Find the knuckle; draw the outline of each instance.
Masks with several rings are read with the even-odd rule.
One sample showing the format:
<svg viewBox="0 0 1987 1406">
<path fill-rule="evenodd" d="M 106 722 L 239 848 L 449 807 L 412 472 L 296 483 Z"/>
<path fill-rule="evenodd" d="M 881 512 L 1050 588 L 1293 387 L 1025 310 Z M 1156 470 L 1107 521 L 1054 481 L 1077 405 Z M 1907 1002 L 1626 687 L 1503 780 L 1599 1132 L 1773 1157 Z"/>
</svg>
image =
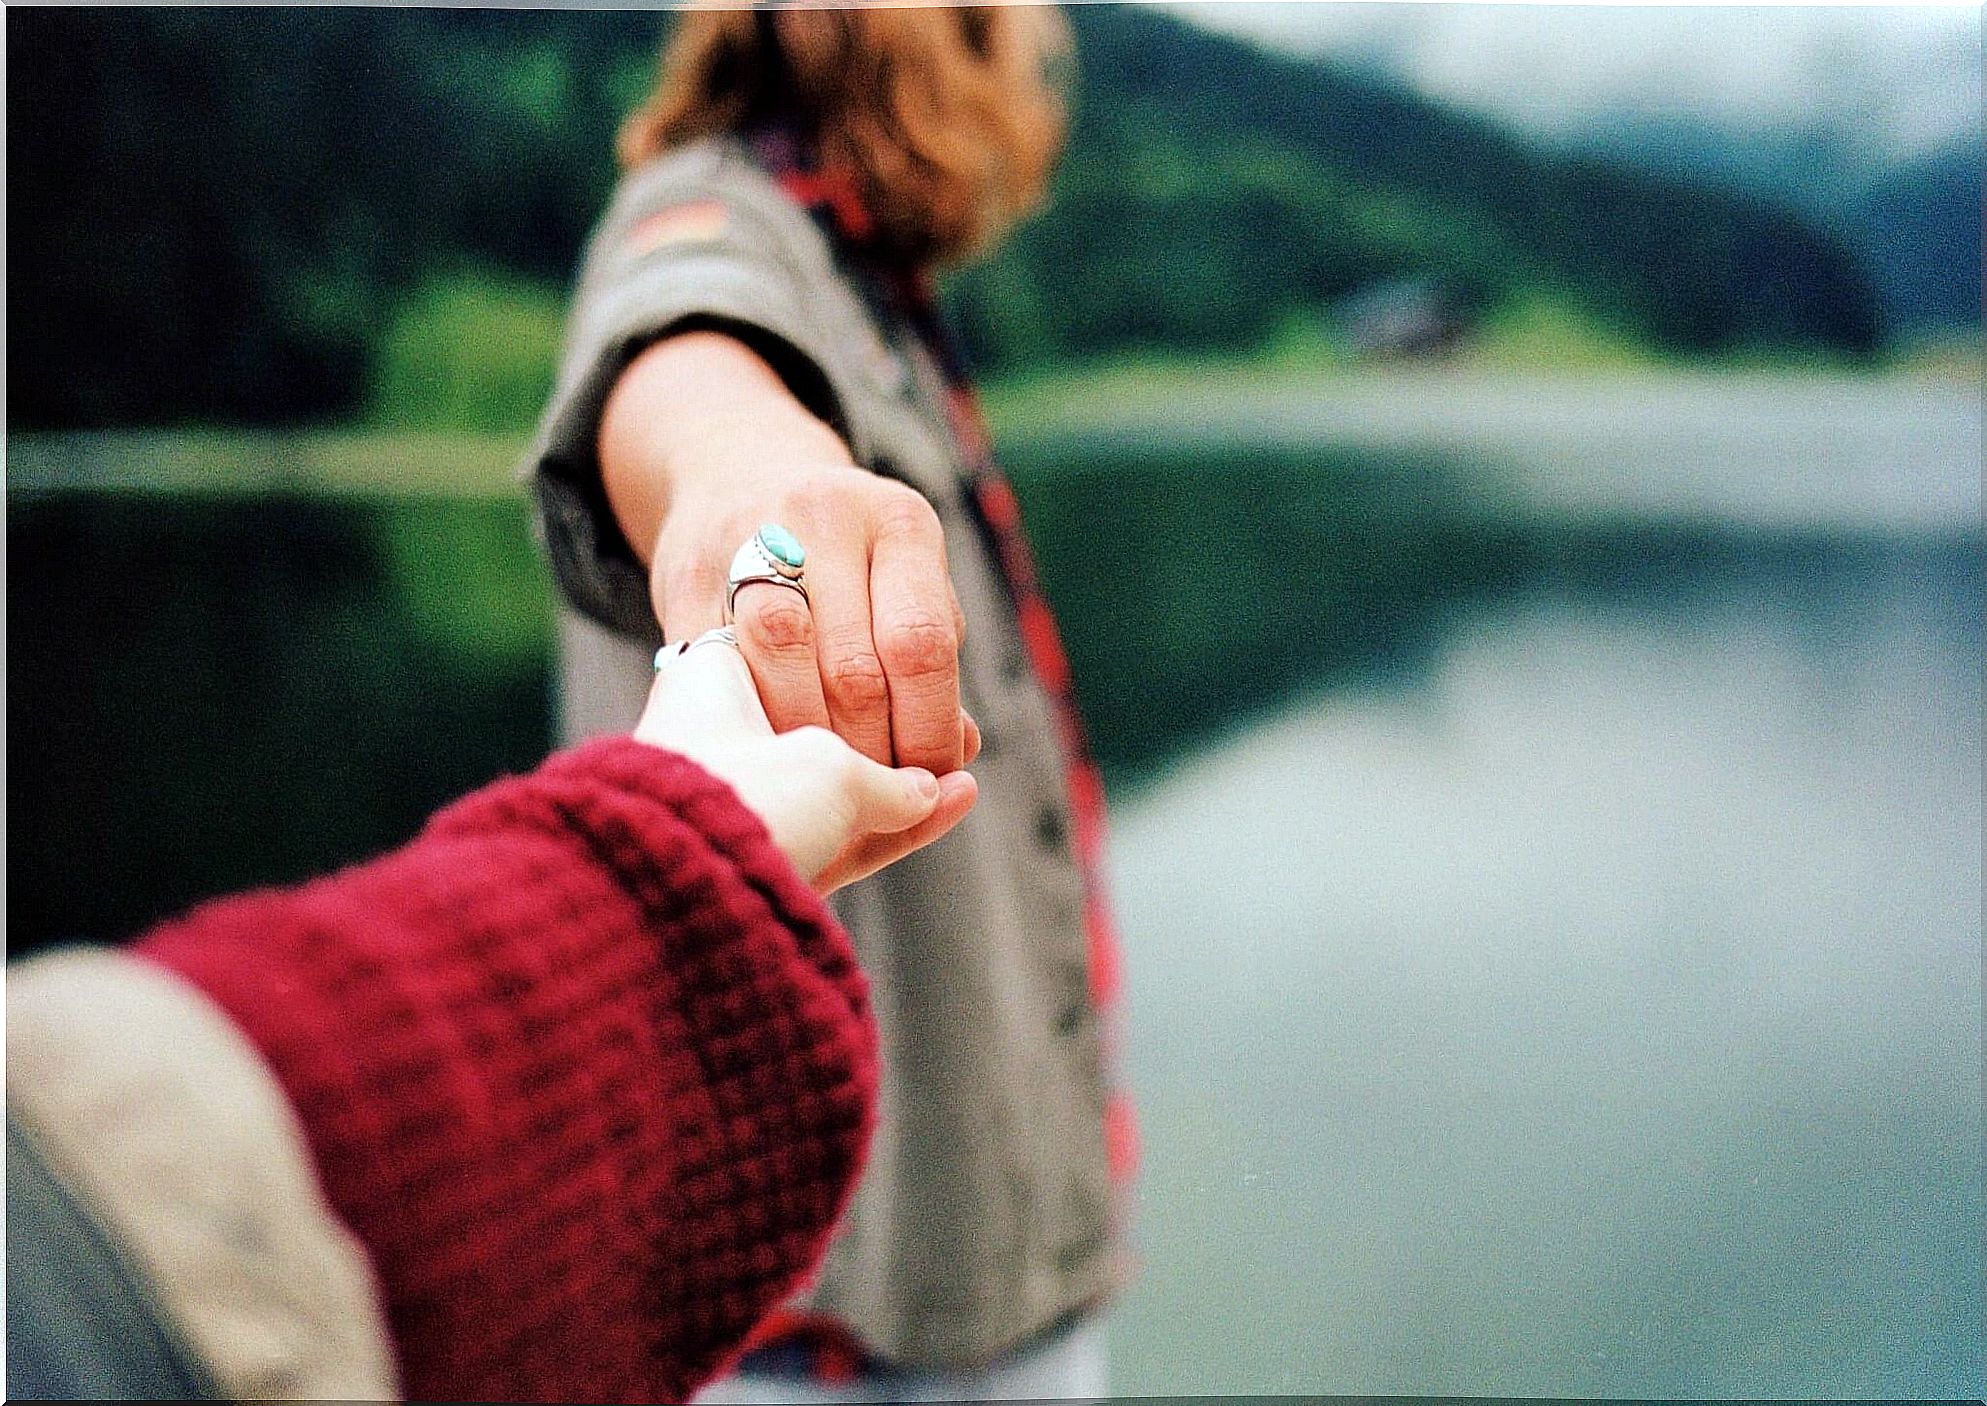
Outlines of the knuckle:
<svg viewBox="0 0 1987 1406">
<path fill-rule="evenodd" d="M 816 521 L 830 520 L 837 516 L 849 493 L 845 475 L 820 472 L 811 472 L 797 479 L 789 488 L 785 496 L 785 507 L 797 520 Z"/>
<path fill-rule="evenodd" d="M 875 512 L 875 524 L 878 535 L 930 539 L 942 538 L 942 528 L 936 512 L 927 500 L 913 488 L 885 481 Z"/>
<path fill-rule="evenodd" d="M 821 726 L 808 724 L 781 735 L 780 742 L 789 749 L 791 762 L 811 775 L 825 779 L 830 788 L 842 786 L 851 770 L 852 753 L 845 743 L 833 732 Z"/>
<path fill-rule="evenodd" d="M 847 795 L 859 798 L 866 790 L 866 777 L 862 758 L 851 748 L 842 745 L 838 750 L 838 780 Z"/>
<path fill-rule="evenodd" d="M 830 789 L 846 789 L 857 776 L 857 756 L 849 745 L 829 728 L 809 723 L 782 734 L 779 741 L 789 749 L 795 762 L 806 769 Z"/>
<path fill-rule="evenodd" d="M 843 745 L 835 734 L 827 728 L 814 724 L 807 724 L 785 734 L 791 745 L 804 756 L 821 762 L 839 761 L 844 750 Z"/>
<path fill-rule="evenodd" d="M 770 651 L 786 653 L 797 652 L 811 647 L 813 635 L 811 613 L 797 594 L 784 588 L 759 586 L 740 598 L 744 605 L 738 615 L 752 642 Z"/>
<path fill-rule="evenodd" d="M 917 677 L 943 673 L 955 668 L 959 639 L 952 622 L 945 614 L 904 615 L 891 622 L 879 638 L 878 646 L 888 670 L 894 675 Z"/>
<path fill-rule="evenodd" d="M 831 700 L 844 710 L 870 708 L 886 703 L 888 696 L 888 681 L 883 664 L 875 653 L 865 650 L 851 650 L 836 653 L 825 663 L 824 684 Z"/>
</svg>

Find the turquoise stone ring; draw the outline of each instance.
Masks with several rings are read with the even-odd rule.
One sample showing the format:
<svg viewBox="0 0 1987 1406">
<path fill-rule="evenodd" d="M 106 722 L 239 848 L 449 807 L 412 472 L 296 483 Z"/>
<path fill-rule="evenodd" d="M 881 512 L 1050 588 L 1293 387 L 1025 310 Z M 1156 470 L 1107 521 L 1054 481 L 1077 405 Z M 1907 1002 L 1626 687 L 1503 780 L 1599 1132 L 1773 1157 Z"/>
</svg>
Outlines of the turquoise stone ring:
<svg viewBox="0 0 1987 1406">
<path fill-rule="evenodd" d="M 798 574 L 805 565 L 805 551 L 797 539 L 786 529 L 776 524 L 768 523 L 761 526 L 757 535 L 757 541 L 778 564 L 790 569 L 791 573 Z"/>
<path fill-rule="evenodd" d="M 790 531 L 775 523 L 764 523 L 736 552 L 730 564 L 725 609 L 726 622 L 732 620 L 735 597 L 744 586 L 761 582 L 795 590 L 805 601 L 807 594 L 803 579 L 806 556 L 804 547 Z"/>
</svg>

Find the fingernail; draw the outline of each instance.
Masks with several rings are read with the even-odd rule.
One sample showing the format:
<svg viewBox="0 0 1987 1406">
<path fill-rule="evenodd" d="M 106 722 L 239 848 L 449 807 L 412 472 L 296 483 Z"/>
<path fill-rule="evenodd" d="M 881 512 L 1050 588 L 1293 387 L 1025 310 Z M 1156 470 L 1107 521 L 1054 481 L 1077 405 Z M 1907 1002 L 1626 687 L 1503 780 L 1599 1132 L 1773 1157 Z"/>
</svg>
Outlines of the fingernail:
<svg viewBox="0 0 1987 1406">
<path fill-rule="evenodd" d="M 928 800 L 936 800 L 940 790 L 938 779 L 933 773 L 923 769 L 914 769 L 914 784 L 920 796 Z"/>
</svg>

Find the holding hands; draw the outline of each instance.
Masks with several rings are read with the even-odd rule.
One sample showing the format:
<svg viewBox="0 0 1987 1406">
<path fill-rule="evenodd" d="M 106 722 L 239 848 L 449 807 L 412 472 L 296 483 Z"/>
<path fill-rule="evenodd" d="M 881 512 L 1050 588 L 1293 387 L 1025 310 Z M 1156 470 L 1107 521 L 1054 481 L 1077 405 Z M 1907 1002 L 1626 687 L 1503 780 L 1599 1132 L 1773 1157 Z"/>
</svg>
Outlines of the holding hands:
<svg viewBox="0 0 1987 1406">
<path fill-rule="evenodd" d="M 776 736 L 738 648 L 712 638 L 678 654 L 660 669 L 635 735 L 638 740 L 685 755 L 728 784 L 767 827 L 773 839 L 803 877 L 824 894 L 878 870 L 945 834 L 967 813 L 978 794 L 973 776 L 957 768 L 940 776 L 923 767 L 893 768 L 863 756 L 827 729 L 807 725 Z M 782 595 L 790 593 L 760 585 L 751 594 Z"/>
<path fill-rule="evenodd" d="M 746 346 L 723 334 L 696 331 L 649 347 L 624 373 L 606 409 L 598 447 L 609 496 L 625 534 L 650 563 L 652 600 L 666 640 L 685 641 L 723 623 L 733 557 L 766 524 L 780 524 L 804 555 L 804 591 L 761 580 L 739 587 L 734 603 L 739 648 L 772 732 L 814 727 L 830 730 L 871 761 L 949 774 L 969 763 L 979 750 L 979 729 L 960 707 L 958 656 L 964 621 L 950 581 L 941 522 L 917 491 L 857 467 L 839 437 L 798 403 L 768 365 Z"/>
<path fill-rule="evenodd" d="M 806 726 L 829 728 L 870 760 L 925 768 L 940 774 L 959 769 L 977 749 L 977 730 L 961 712 L 957 658 L 964 623 L 950 584 L 942 532 L 936 513 L 917 491 L 846 463 L 776 469 L 673 513 L 658 536 L 654 595 L 667 640 L 685 640 L 720 622 L 715 613 L 730 590 L 728 570 L 737 549 L 767 523 L 781 524 L 804 548 L 805 592 L 752 581 L 739 588 L 734 603 L 739 645 L 775 732 Z"/>
</svg>

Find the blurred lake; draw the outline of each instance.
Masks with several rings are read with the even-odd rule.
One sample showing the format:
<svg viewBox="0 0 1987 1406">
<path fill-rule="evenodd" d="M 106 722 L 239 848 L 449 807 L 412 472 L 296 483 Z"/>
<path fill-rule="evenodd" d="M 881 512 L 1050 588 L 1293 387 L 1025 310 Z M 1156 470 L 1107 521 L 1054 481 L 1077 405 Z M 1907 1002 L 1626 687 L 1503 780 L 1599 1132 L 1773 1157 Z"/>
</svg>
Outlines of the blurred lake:
<svg viewBox="0 0 1987 1406">
<path fill-rule="evenodd" d="M 1320 686 L 1138 787 L 1114 810 L 1115 881 L 1129 964 L 1128 1064 L 1144 1119 L 1143 1278 L 1114 1321 L 1114 1387 L 1127 1394 L 1331 1393 L 1679 1397 L 1977 1396 L 1982 1389 L 1981 606 L 1978 400 L 1965 391 L 1892 404 L 1819 386 L 1780 406 L 1837 411 L 1764 417 L 1741 397 L 1652 395 L 1646 414 L 1554 392 L 1491 403 L 1473 388 L 1434 387 L 1421 415 L 1365 394 L 1321 405 L 1261 402 L 1248 426 L 1267 445 L 1319 421 L 1425 445 L 1446 427 L 1481 461 L 1509 463 L 1518 502 L 1554 521 L 1627 508 L 1641 529 L 1597 540 L 1428 618 L 1406 666 Z"/>
<path fill-rule="evenodd" d="M 1387 376 L 1154 381 L 1009 402 L 1000 427 L 1114 791 L 1114 867 L 1131 980 L 1126 1056 L 1144 1119 L 1143 1276 L 1113 1319 L 1115 1388 L 1126 1394 L 1315 1393 L 1608 1396 L 1978 1396 L 1982 1389 L 1980 404 L 1978 386 L 1833 378 Z M 127 930 L 215 889 L 299 877 L 403 839 L 431 807 L 547 745 L 549 595 L 527 547 L 510 440 L 189 435 L 9 438 L 9 945 Z"/>
</svg>

